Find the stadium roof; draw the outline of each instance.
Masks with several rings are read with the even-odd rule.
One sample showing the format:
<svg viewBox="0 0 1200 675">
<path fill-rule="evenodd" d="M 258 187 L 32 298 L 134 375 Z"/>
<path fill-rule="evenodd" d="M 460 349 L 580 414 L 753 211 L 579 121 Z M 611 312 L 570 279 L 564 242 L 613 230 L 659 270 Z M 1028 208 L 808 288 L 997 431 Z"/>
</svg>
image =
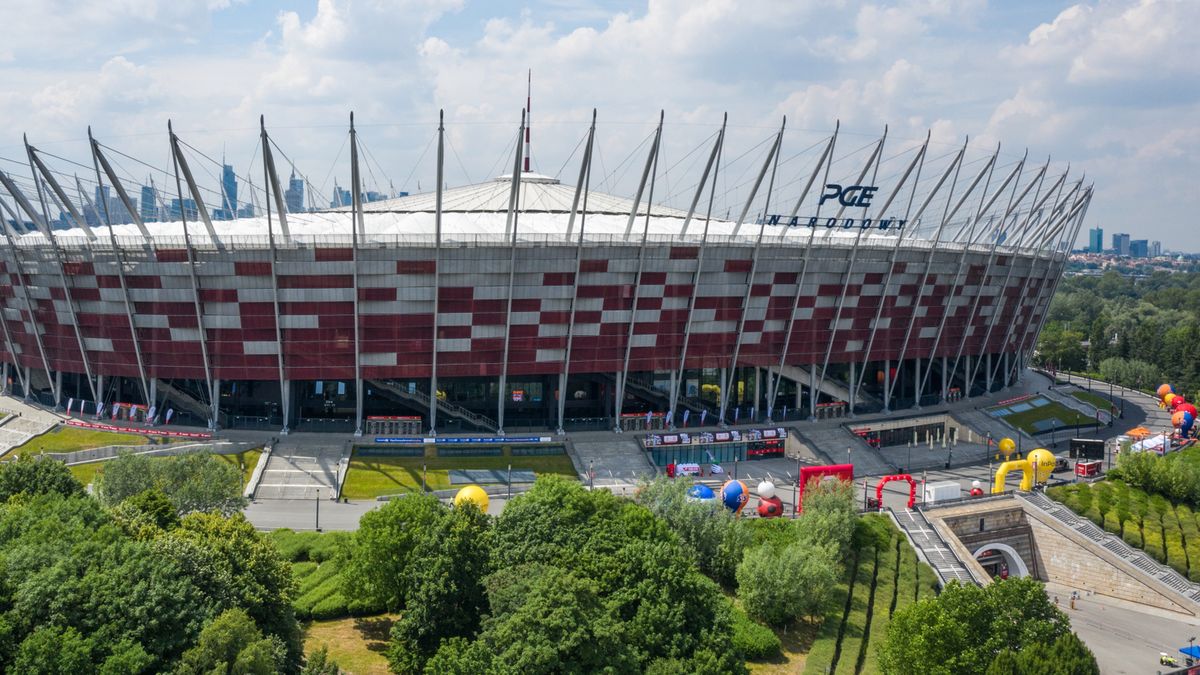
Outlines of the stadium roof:
<svg viewBox="0 0 1200 675">
<path fill-rule="evenodd" d="M 587 195 L 586 220 L 577 216 L 569 239 L 567 229 L 576 189 L 547 176 L 525 172 L 522 176 L 517 228 L 519 241 L 577 241 L 581 219 L 585 223 L 587 241 L 639 242 L 644 228 L 650 241 L 673 240 L 699 242 L 704 234 L 705 214 L 698 208 L 685 234 L 686 211 L 658 205 L 648 206 L 643 196 L 628 239 L 626 233 L 634 200 L 590 190 Z M 508 206 L 512 177 L 502 176 L 487 182 L 446 189 L 443 193 L 442 239 L 446 243 L 502 243 L 508 240 Z M 434 240 L 435 193 L 424 193 L 363 204 L 366 241 L 412 243 Z M 350 240 L 353 213 L 351 207 L 286 215 L 291 236 L 303 240 Z M 265 216 L 211 222 L 221 243 L 249 243 L 253 239 L 267 240 L 268 222 Z M 738 240 L 753 242 L 758 234 L 757 214 L 750 214 L 739 230 L 736 222 L 722 218 L 710 219 L 708 241 L 716 242 L 736 236 Z M 164 242 L 184 236 L 181 221 L 144 223 L 153 240 Z M 809 228 L 770 226 L 763 233 L 777 241 L 780 236 L 800 244 L 809 239 Z M 188 233 L 196 246 L 210 244 L 205 226 L 196 219 L 188 219 Z M 113 231 L 123 244 L 142 237 L 135 223 L 115 225 Z M 853 241 L 859 231 L 818 228 L 817 239 L 835 238 Z M 55 230 L 55 238 L 66 244 L 85 239 L 82 229 Z M 895 242 L 895 234 L 871 230 L 861 237 L 864 244 L 870 240 Z M 32 244 L 45 242 L 40 232 L 22 235 L 21 242 Z M 279 218 L 272 216 L 269 231 L 281 239 Z M 107 226 L 94 230 L 101 246 L 108 240 Z"/>
</svg>

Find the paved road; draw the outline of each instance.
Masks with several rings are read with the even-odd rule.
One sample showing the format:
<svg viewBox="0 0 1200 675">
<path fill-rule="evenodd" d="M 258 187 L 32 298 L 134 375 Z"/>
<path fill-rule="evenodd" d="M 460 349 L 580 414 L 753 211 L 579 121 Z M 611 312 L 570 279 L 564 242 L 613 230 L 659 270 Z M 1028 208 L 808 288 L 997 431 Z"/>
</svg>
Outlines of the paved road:
<svg viewBox="0 0 1200 675">
<path fill-rule="evenodd" d="M 1188 639 L 1200 634 L 1200 619 L 1163 611 L 1148 611 L 1138 606 L 1113 600 L 1097 595 L 1083 595 L 1076 603 L 1076 608 L 1071 610 L 1069 601 L 1072 588 L 1048 582 L 1046 590 L 1049 597 L 1059 597 L 1059 606 L 1070 618 L 1072 628 L 1096 656 L 1102 673 L 1106 675 L 1138 675 L 1162 671 L 1157 662 L 1160 652 L 1166 652 L 1181 659 L 1178 649 L 1188 644 Z"/>
</svg>

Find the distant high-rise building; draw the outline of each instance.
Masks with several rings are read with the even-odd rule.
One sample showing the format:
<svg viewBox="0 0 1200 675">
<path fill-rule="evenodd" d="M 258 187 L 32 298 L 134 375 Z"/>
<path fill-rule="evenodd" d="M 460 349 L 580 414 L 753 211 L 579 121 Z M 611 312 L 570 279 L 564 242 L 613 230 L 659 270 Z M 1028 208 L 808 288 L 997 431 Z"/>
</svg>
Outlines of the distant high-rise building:
<svg viewBox="0 0 1200 675">
<path fill-rule="evenodd" d="M 154 187 L 148 186 L 142 186 L 141 189 L 139 209 L 143 222 L 157 222 L 159 219 L 159 210 L 157 204 L 157 193 Z"/>
<path fill-rule="evenodd" d="M 108 200 L 108 207 L 107 216 L 110 224 L 126 224 L 132 222 L 132 217 L 124 205 L 121 199 L 113 197 Z"/>
<path fill-rule="evenodd" d="M 184 199 L 183 202 L 186 217 L 190 220 L 198 219 L 198 210 L 196 203 L 193 199 Z M 174 221 L 181 220 L 180 200 L 176 198 L 171 200 L 170 207 L 170 220 Z"/>
<path fill-rule="evenodd" d="M 1089 230 L 1089 253 L 1101 253 L 1103 250 L 1103 230 L 1100 226 Z"/>
<path fill-rule="evenodd" d="M 223 203 L 221 208 L 217 210 L 221 215 L 218 219 L 225 220 L 233 219 L 237 213 L 237 201 L 238 189 L 235 172 L 231 165 L 224 164 L 222 175 L 222 189 L 223 193 L 222 197 Z"/>
<path fill-rule="evenodd" d="M 1130 255 L 1130 235 L 1126 233 L 1114 233 L 1112 236 L 1112 246 L 1113 252 L 1117 255 L 1127 256 Z"/>
<path fill-rule="evenodd" d="M 344 207 L 352 205 L 352 194 L 351 192 L 340 187 L 335 180 L 333 196 L 330 206 L 332 208 Z"/>
<path fill-rule="evenodd" d="M 1149 249 L 1149 257 L 1157 257 L 1162 255 L 1162 247 L 1160 241 L 1155 240 L 1150 242 Z"/>
<path fill-rule="evenodd" d="M 1133 240 L 1129 242 L 1129 256 L 1137 258 L 1144 258 L 1149 257 L 1149 244 L 1148 240 L 1140 239 L 1138 240 Z"/>
<path fill-rule="evenodd" d="M 285 202 L 289 213 L 300 213 L 305 211 L 304 204 L 304 181 L 296 177 L 293 169 L 289 182 L 289 186 L 285 193 Z"/>
</svg>

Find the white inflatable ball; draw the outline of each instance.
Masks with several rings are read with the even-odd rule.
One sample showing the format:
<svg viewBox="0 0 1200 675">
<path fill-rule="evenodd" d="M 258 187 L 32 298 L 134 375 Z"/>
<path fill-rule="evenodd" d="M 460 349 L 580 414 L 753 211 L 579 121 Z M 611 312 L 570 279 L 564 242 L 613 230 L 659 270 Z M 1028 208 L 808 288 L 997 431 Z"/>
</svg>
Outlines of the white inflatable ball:
<svg viewBox="0 0 1200 675">
<path fill-rule="evenodd" d="M 974 480 L 972 483 L 972 488 L 980 488 L 982 487 L 982 483 L 978 480 Z"/>
<path fill-rule="evenodd" d="M 760 497 L 767 499 L 769 499 L 775 496 L 776 487 L 771 481 L 764 481 L 759 483 L 757 491 Z"/>
</svg>

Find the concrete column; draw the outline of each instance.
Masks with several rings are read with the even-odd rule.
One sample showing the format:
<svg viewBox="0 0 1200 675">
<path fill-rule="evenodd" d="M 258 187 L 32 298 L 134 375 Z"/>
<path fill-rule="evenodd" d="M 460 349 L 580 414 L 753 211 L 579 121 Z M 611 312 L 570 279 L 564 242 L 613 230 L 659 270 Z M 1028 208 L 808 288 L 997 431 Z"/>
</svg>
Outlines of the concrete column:
<svg viewBox="0 0 1200 675">
<path fill-rule="evenodd" d="M 148 407 L 156 405 L 157 399 L 157 386 L 158 378 L 150 378 L 148 384 L 150 400 L 146 402 Z"/>
<path fill-rule="evenodd" d="M 1004 352 L 1004 372 L 1003 387 L 1007 387 L 1008 385 L 1010 361 L 1010 352 Z"/>
<path fill-rule="evenodd" d="M 754 401 L 752 409 L 756 409 L 761 406 L 762 402 L 761 381 L 762 369 L 756 366 L 754 368 L 755 381 L 754 386 Z"/>
<path fill-rule="evenodd" d="M 103 398 L 105 393 L 104 384 L 104 376 L 101 374 L 96 374 L 96 391 L 99 392 L 99 397 Z M 95 400 L 92 404 L 96 404 Z"/>
<path fill-rule="evenodd" d="M 963 373 L 963 387 L 962 392 L 964 399 L 970 398 L 970 390 L 969 381 L 971 369 L 972 356 L 969 353 L 964 356 L 965 365 Z"/>
<path fill-rule="evenodd" d="M 884 360 L 884 369 L 883 402 L 884 404 L 883 413 L 890 413 L 890 395 L 891 387 L 890 360 Z"/>
<path fill-rule="evenodd" d="M 557 424 L 556 433 L 559 435 L 565 435 L 564 424 L 564 406 L 559 402 L 565 402 L 567 394 L 567 372 L 558 373 L 558 399 L 556 400 L 557 416 Z"/>
<path fill-rule="evenodd" d="M 794 382 L 796 386 L 795 391 L 794 409 L 799 411 L 802 406 L 803 402 L 803 393 L 801 384 L 798 380 Z"/>
<path fill-rule="evenodd" d="M 283 425 L 279 435 L 288 435 L 289 431 L 292 393 L 292 388 L 289 380 L 285 379 L 281 381 L 281 404 L 283 419 Z M 219 381 L 214 379 L 214 383 Z"/>
<path fill-rule="evenodd" d="M 921 367 L 921 358 L 917 356 L 914 360 L 914 405 L 914 409 L 921 409 L 920 401 L 922 374 Z"/>
<path fill-rule="evenodd" d="M 722 366 L 719 370 L 720 396 L 720 400 L 728 402 L 729 389 L 726 388 L 730 386 L 728 369 Z M 725 421 L 722 416 L 718 421 L 718 426 L 725 426 Z M 721 416 L 727 411 L 723 405 L 720 410 Z"/>
<path fill-rule="evenodd" d="M 991 393 L 992 383 L 992 355 L 989 351 L 986 355 L 985 367 L 987 372 L 985 380 L 985 387 L 988 393 Z"/>
<path fill-rule="evenodd" d="M 8 362 L 3 362 L 3 371 L 2 375 L 3 379 L 2 383 L 0 383 L 5 393 L 10 393 L 8 388 L 9 376 L 9 366 Z M 14 355 L 13 355 L 15 360 L 15 353 Z"/>
<path fill-rule="evenodd" d="M 61 404 L 62 378 L 62 371 L 55 371 L 54 390 L 54 402 L 56 410 Z"/>
<path fill-rule="evenodd" d="M 941 399 L 944 403 L 948 393 L 949 382 L 947 369 L 948 367 L 948 357 L 943 356 L 941 360 Z"/>
<path fill-rule="evenodd" d="M 819 394 L 817 390 L 816 375 L 816 363 L 810 365 L 810 421 L 816 421 L 816 406 Z"/>
<path fill-rule="evenodd" d="M 218 378 L 213 378 L 213 388 L 210 394 L 210 418 L 208 428 L 214 431 L 219 428 L 219 408 L 221 380 Z M 285 420 L 285 426 L 287 426 L 287 421 Z"/>
<path fill-rule="evenodd" d="M 856 381 L 856 361 L 851 361 L 850 363 L 848 387 L 849 401 L 847 400 L 849 417 L 855 417 L 855 405 L 854 396 Z"/>
<path fill-rule="evenodd" d="M 618 433 L 622 433 L 621 422 L 621 414 L 623 409 L 624 389 L 624 382 L 621 371 L 614 372 L 614 383 L 615 381 L 613 408 L 614 410 L 614 424 L 615 428 Z"/>
</svg>

